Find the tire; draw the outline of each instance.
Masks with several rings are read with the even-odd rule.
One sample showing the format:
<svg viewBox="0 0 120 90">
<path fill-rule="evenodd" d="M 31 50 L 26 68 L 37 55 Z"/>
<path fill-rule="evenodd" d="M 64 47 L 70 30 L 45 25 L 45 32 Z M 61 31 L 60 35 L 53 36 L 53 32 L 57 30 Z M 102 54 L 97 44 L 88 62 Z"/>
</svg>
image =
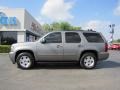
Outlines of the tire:
<svg viewBox="0 0 120 90">
<path fill-rule="evenodd" d="M 91 53 L 85 53 L 85 55 L 84 53 L 80 59 L 80 66 L 85 69 L 91 69 L 95 68 L 97 61 L 97 56 L 96 58 L 95 54 Z"/>
<path fill-rule="evenodd" d="M 21 53 L 18 55 L 16 60 L 18 68 L 25 69 L 31 69 L 29 68 L 33 67 L 34 63 L 34 58 L 32 54 L 26 52 L 22 52 L 24 53 Z"/>
</svg>

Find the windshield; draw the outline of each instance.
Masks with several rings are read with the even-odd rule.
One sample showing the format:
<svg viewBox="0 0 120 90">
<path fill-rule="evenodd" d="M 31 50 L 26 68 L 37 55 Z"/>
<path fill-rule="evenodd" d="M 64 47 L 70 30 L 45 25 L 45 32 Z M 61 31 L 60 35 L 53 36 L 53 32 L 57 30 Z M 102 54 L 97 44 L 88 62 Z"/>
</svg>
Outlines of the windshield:
<svg viewBox="0 0 120 90">
<path fill-rule="evenodd" d="M 36 37 L 38 38 L 34 41 L 36 42 L 37 41 L 45 35 L 46 33 L 42 34 L 41 33 L 40 37 Z"/>
</svg>

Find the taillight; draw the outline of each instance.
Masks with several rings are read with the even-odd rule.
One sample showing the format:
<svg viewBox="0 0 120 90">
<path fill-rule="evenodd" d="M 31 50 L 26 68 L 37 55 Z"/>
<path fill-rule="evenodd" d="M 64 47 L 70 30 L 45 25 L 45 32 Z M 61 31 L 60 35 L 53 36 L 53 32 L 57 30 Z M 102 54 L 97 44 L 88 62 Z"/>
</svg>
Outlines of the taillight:
<svg viewBox="0 0 120 90">
<path fill-rule="evenodd" d="M 109 44 L 105 43 L 105 52 L 109 51 L 108 50 L 108 45 Z"/>
</svg>

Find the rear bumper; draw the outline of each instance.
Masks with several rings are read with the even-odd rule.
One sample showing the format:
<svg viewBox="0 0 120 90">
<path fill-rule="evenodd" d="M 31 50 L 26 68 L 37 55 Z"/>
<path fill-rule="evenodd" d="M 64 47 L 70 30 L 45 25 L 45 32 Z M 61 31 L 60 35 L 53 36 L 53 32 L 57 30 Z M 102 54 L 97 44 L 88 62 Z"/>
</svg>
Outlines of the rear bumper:
<svg viewBox="0 0 120 90">
<path fill-rule="evenodd" d="M 14 65 L 15 63 L 15 52 L 10 52 L 9 55 L 10 59 Z"/>
<path fill-rule="evenodd" d="M 98 58 L 100 60 L 105 60 L 109 58 L 109 53 L 107 52 L 101 52 L 103 53 L 99 53 Z"/>
</svg>

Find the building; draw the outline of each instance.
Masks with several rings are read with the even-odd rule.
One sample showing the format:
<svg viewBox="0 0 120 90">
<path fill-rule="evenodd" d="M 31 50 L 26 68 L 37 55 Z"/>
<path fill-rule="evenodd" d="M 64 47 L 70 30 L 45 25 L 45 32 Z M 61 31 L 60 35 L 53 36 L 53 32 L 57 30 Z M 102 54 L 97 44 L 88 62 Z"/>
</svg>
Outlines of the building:
<svg viewBox="0 0 120 90">
<path fill-rule="evenodd" d="M 0 44 L 11 44 L 19 42 L 25 42 L 34 41 L 42 35 L 43 33 L 41 26 L 26 10 L 21 8 L 16 9 L 18 8 L 14 9 L 0 9 Z"/>
</svg>

